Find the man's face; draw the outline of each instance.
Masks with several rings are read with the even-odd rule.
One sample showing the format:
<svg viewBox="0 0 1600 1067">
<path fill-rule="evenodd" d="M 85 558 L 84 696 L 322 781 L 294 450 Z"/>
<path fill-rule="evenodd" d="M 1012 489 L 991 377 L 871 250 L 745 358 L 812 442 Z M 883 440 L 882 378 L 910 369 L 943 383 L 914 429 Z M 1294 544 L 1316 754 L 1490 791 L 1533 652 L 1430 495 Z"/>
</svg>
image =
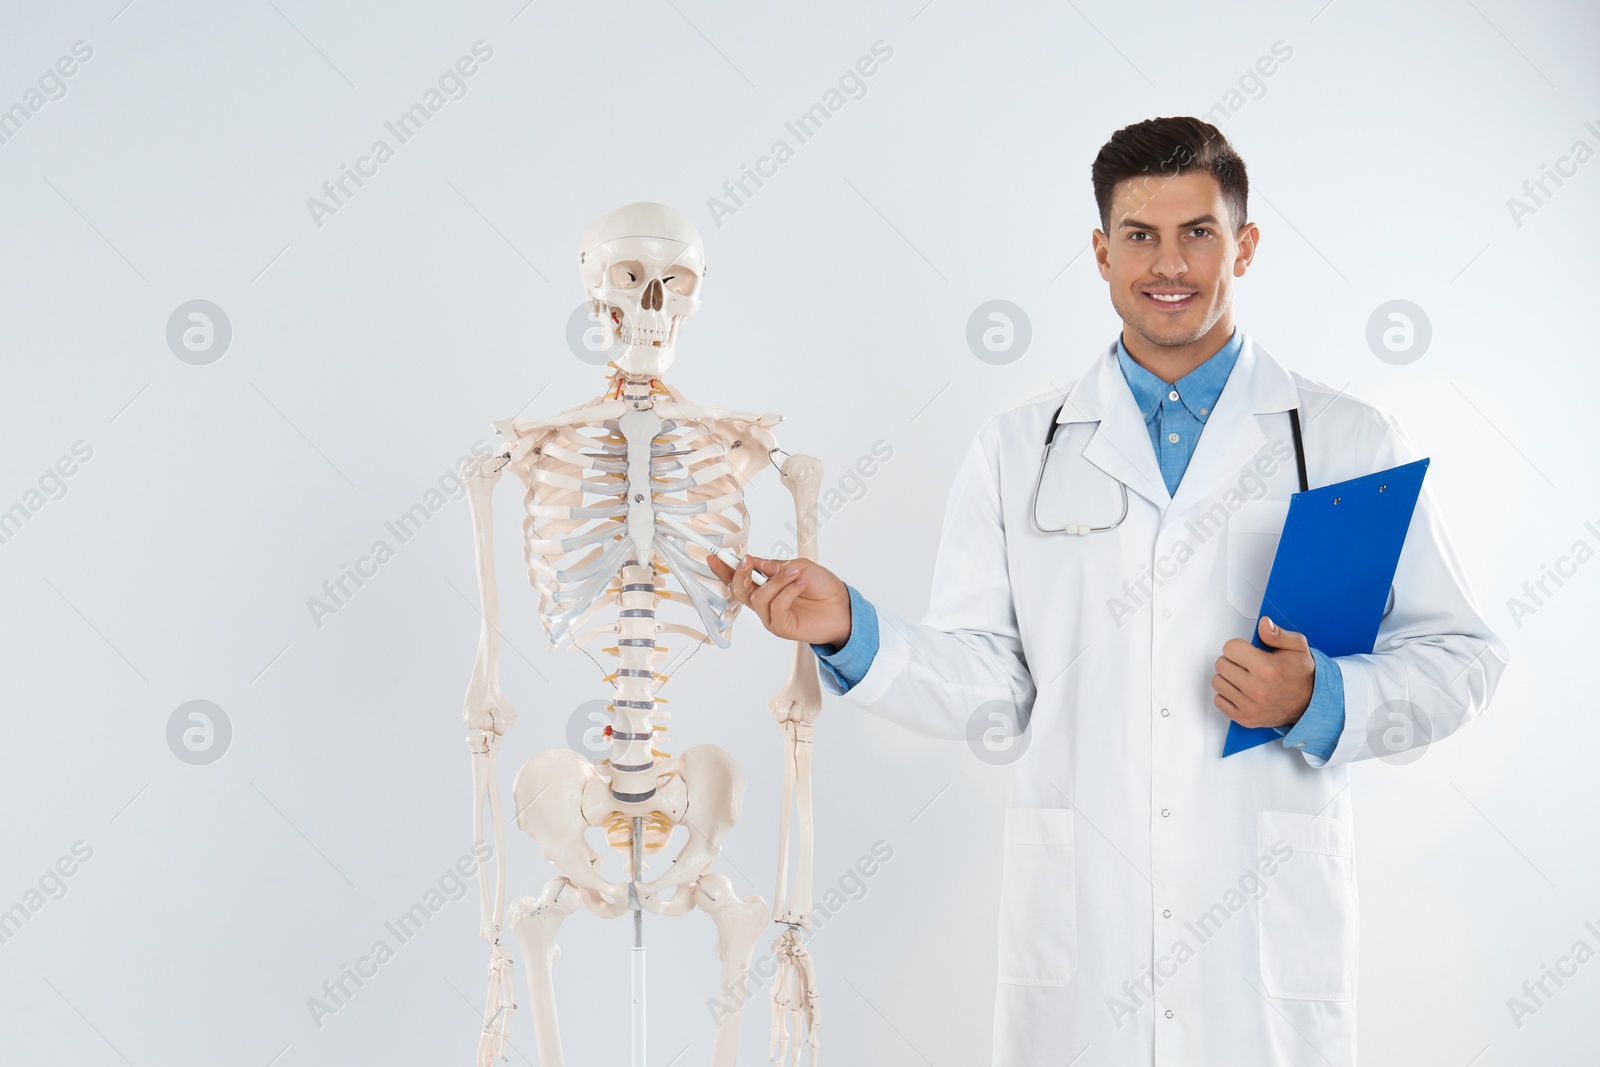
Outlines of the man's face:
<svg viewBox="0 0 1600 1067">
<path fill-rule="evenodd" d="M 1094 231 L 1093 241 L 1100 274 L 1108 281 L 1113 306 L 1128 328 L 1152 344 L 1167 347 L 1189 345 L 1201 340 L 1230 311 L 1234 279 L 1246 273 L 1259 235 L 1253 223 L 1236 228 L 1216 179 L 1208 172 L 1198 171 L 1174 177 L 1146 177 L 1124 180 L 1115 188 L 1108 221 L 1110 232 Z"/>
</svg>

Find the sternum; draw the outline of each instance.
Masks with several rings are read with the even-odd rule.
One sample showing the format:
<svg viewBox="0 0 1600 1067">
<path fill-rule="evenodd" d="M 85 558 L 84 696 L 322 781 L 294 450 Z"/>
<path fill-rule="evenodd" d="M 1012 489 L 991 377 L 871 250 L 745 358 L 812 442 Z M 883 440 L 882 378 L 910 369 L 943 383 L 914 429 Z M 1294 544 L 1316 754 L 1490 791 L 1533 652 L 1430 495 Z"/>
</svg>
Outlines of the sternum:
<svg viewBox="0 0 1600 1067">
<path fill-rule="evenodd" d="M 650 479 L 652 444 L 662 429 L 663 421 L 650 407 L 628 411 L 619 418 L 618 426 L 627 442 L 628 537 L 633 544 L 635 559 L 647 565 L 654 555 L 654 535 L 655 519 L 652 488 Z"/>
</svg>

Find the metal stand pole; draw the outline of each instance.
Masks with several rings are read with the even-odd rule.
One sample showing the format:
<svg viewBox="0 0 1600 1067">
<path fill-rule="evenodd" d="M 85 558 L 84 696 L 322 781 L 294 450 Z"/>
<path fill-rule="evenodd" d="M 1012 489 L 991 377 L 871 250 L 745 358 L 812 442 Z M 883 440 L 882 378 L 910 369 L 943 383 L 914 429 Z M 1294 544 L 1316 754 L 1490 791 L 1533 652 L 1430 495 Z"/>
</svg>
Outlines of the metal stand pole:
<svg viewBox="0 0 1600 1067">
<path fill-rule="evenodd" d="M 643 817 L 635 816 L 632 821 L 632 866 L 629 893 L 634 926 L 634 942 L 631 952 L 632 989 L 631 1012 L 631 1067 L 646 1067 L 645 1054 L 645 951 L 642 938 L 642 911 L 635 887 L 642 873 L 643 859 Z"/>
</svg>

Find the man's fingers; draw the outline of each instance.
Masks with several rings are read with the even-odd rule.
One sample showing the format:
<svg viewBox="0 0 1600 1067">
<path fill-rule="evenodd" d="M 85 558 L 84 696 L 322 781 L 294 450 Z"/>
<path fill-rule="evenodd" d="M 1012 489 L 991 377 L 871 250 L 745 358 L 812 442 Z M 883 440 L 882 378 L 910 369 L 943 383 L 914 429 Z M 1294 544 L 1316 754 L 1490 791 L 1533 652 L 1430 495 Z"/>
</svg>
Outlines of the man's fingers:
<svg viewBox="0 0 1600 1067">
<path fill-rule="evenodd" d="M 791 586 L 799 575 L 799 568 L 789 568 L 773 577 L 769 577 L 766 583 L 754 592 L 750 599 L 750 605 L 766 625 L 771 629 L 771 605 L 774 598 L 783 590 Z"/>
<path fill-rule="evenodd" d="M 1235 721 L 1240 721 L 1242 714 L 1238 706 L 1231 701 L 1219 694 L 1214 697 L 1213 703 L 1231 719 Z"/>
<path fill-rule="evenodd" d="M 803 571 L 782 586 L 768 604 L 768 618 L 788 622 L 791 618 L 795 601 L 806 592 L 806 585 Z M 768 583 L 771 585 L 782 579 L 778 579 Z M 785 629 L 794 629 L 786 625 Z"/>
<path fill-rule="evenodd" d="M 1269 662 L 1274 651 L 1270 649 L 1265 650 L 1254 647 L 1248 640 L 1233 638 L 1224 643 L 1222 654 L 1224 658 L 1247 672 L 1260 670 Z"/>
<path fill-rule="evenodd" d="M 1264 615 L 1258 623 L 1258 632 L 1262 641 L 1270 648 L 1304 651 L 1309 651 L 1309 644 L 1303 633 L 1279 627 L 1269 616 Z"/>
<path fill-rule="evenodd" d="M 1229 638 L 1222 647 L 1223 656 L 1243 666 L 1247 665 L 1250 658 L 1260 656 L 1264 654 L 1263 650 L 1257 648 L 1246 639 L 1238 638 Z"/>
<path fill-rule="evenodd" d="M 744 562 L 760 570 L 763 575 L 769 577 L 774 576 L 783 565 L 785 561 L 764 558 L 752 555 L 745 555 Z"/>
<path fill-rule="evenodd" d="M 752 597 L 757 588 L 752 576 L 753 565 L 760 564 L 763 575 L 770 574 L 776 565 L 775 561 L 763 560 L 758 557 L 744 556 L 736 567 L 729 565 L 713 554 L 708 553 L 707 561 L 714 574 L 727 585 L 733 598 L 741 603 L 749 605 Z"/>
<path fill-rule="evenodd" d="M 1228 657 L 1219 657 L 1214 665 L 1215 673 L 1236 686 L 1242 686 L 1251 673 L 1249 670 Z"/>
<path fill-rule="evenodd" d="M 1219 674 L 1212 677 L 1211 685 L 1217 695 L 1227 700 L 1232 704 L 1237 706 L 1245 704 L 1249 699 L 1239 686 L 1224 676 Z"/>
<path fill-rule="evenodd" d="M 736 572 L 741 591 L 739 599 L 750 605 L 755 594 L 783 565 L 782 561 L 764 559 L 760 557 L 746 555 L 741 560 Z M 758 572 L 761 577 L 761 582 L 756 581 Z"/>
<path fill-rule="evenodd" d="M 714 572 L 722 576 L 725 571 L 727 576 L 722 579 L 727 584 L 731 596 L 741 603 L 748 604 L 748 583 L 743 562 L 736 566 L 731 566 L 710 555 L 709 560 Z"/>
<path fill-rule="evenodd" d="M 741 561 L 736 571 L 736 587 L 738 599 L 748 605 L 752 604 L 752 598 L 759 587 L 754 582 L 751 562 L 748 558 Z"/>
</svg>

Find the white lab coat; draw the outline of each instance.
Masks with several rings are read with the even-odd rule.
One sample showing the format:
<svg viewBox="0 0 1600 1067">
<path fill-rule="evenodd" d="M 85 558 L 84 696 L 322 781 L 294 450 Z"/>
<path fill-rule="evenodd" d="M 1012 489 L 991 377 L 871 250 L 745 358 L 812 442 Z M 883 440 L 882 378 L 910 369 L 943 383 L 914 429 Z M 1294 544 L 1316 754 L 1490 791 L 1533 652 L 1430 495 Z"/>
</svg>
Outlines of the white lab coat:
<svg viewBox="0 0 1600 1067">
<path fill-rule="evenodd" d="M 1337 658 L 1345 693 L 1345 727 L 1327 763 L 1276 742 L 1222 759 L 1228 719 L 1212 704 L 1214 663 L 1228 637 L 1250 638 L 1289 495 L 1298 488 L 1287 409 L 1299 403 L 1310 486 L 1316 487 L 1420 458 L 1394 418 L 1378 408 L 1287 370 L 1247 338 L 1174 497 L 1166 491 L 1143 419 L 1110 347 L 1071 387 L 1061 422 L 1057 445 L 1040 510 L 1045 526 L 1112 519 L 1121 508 L 1114 477 L 1130 487 L 1127 516 L 1117 529 L 1083 536 L 1039 534 L 1028 519 L 1041 449 L 1060 395 L 1029 402 L 987 420 L 967 454 L 952 488 L 925 621 L 915 626 L 880 608 L 880 652 L 846 700 L 927 735 L 967 737 L 969 721 L 1009 704 L 1032 714 L 1006 815 L 994 1067 L 1064 1067 L 1091 1044 L 1093 1064 L 1344 1067 L 1354 1063 L 1358 909 L 1348 763 L 1374 755 L 1368 731 L 1387 731 L 1385 752 L 1452 733 L 1485 708 L 1509 659 L 1506 647 L 1481 616 L 1426 484 L 1413 516 L 1374 653 Z M 1408 731 L 1394 701 L 1409 701 L 1426 715 L 1425 728 Z M 1133 583 L 1157 569 L 1148 598 Z"/>
</svg>

